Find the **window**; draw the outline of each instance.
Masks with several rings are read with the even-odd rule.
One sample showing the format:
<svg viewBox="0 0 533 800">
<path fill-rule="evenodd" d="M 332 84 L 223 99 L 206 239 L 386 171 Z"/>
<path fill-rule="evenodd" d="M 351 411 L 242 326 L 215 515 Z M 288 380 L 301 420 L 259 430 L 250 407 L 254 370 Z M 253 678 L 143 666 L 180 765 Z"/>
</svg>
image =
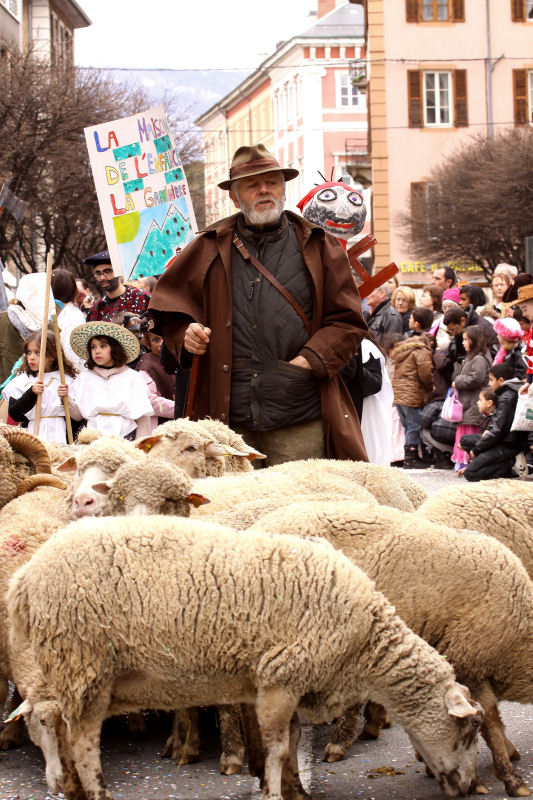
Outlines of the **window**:
<svg viewBox="0 0 533 800">
<path fill-rule="evenodd" d="M 448 21 L 448 0 L 422 0 L 421 17 L 422 21 Z"/>
<path fill-rule="evenodd" d="M 437 239 L 442 230 L 441 225 L 436 221 L 438 218 L 438 208 L 440 201 L 440 193 L 437 183 L 421 181 L 423 182 L 411 182 L 410 191 L 411 230 L 413 238 L 432 240 Z"/>
<path fill-rule="evenodd" d="M 338 78 L 337 105 L 341 107 L 357 106 L 361 105 L 361 94 L 355 85 L 353 85 L 349 75 L 340 75 Z"/>
<path fill-rule="evenodd" d="M 513 70 L 513 98 L 514 120 L 515 125 L 533 124 L 533 70 L 519 69 Z"/>
<path fill-rule="evenodd" d="M 533 0 L 511 0 L 511 18 L 513 22 L 520 22 L 533 21 Z"/>
<path fill-rule="evenodd" d="M 407 22 L 465 22 L 465 17 L 464 0 L 406 0 L 406 16 Z"/>
<path fill-rule="evenodd" d="M 428 126 L 434 125 L 441 126 L 451 125 L 451 110 L 450 106 L 451 102 L 450 92 L 451 84 L 451 72 L 424 72 L 424 124 Z"/>
<path fill-rule="evenodd" d="M 408 107 L 409 127 L 464 127 L 468 125 L 466 70 L 444 70 L 442 71 L 408 71 Z"/>
<path fill-rule="evenodd" d="M 0 0 L 0 3 L 18 20 L 20 20 L 20 10 L 21 5 L 20 0 Z"/>
</svg>

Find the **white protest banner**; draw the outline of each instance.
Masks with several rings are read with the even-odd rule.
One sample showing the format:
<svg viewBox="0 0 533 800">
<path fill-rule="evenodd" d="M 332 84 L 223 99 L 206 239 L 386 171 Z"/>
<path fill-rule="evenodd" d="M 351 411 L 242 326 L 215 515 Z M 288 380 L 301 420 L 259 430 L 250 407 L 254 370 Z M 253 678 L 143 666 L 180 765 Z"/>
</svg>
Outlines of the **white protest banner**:
<svg viewBox="0 0 533 800">
<path fill-rule="evenodd" d="M 85 129 L 86 140 L 109 252 L 114 273 L 130 281 L 142 276 L 161 274 L 168 263 L 193 237 L 196 230 L 196 222 L 185 175 L 163 107 L 158 106 L 135 115 Z"/>
</svg>

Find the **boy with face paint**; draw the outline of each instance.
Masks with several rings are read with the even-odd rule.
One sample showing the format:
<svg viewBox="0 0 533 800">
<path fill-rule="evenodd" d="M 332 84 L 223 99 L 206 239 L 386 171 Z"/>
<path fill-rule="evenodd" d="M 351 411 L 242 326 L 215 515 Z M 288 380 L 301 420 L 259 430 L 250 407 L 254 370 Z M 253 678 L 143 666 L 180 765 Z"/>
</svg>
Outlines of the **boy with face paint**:
<svg viewBox="0 0 533 800">
<path fill-rule="evenodd" d="M 121 312 L 129 312 L 140 315 L 147 309 L 150 299 L 149 295 L 134 287 L 124 285 L 121 277 L 115 275 L 110 260 L 109 252 L 106 250 L 88 257 L 82 262 L 93 267 L 93 276 L 103 296 L 87 311 L 87 321 L 110 321 Z"/>
</svg>

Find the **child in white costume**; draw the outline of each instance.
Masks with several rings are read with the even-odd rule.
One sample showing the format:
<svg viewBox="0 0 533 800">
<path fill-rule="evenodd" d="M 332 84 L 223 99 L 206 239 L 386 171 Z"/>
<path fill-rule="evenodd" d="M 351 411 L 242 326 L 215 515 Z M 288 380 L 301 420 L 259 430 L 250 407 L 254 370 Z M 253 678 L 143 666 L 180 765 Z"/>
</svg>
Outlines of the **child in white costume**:
<svg viewBox="0 0 533 800">
<path fill-rule="evenodd" d="M 146 385 L 141 376 L 127 365 L 139 355 L 139 343 L 136 337 L 124 327 L 109 322 L 95 321 L 78 326 L 71 332 L 71 345 L 75 353 L 86 360 L 87 372 L 80 374 L 69 388 L 61 387 L 61 395 L 68 396 L 70 413 L 75 420 L 86 419 L 88 428 L 94 428 L 106 435 L 115 435 L 131 438 L 141 438 L 150 433 L 149 419 L 153 412 Z"/>
<path fill-rule="evenodd" d="M 44 374 L 42 383 L 38 381 L 41 335 L 38 331 L 25 341 L 22 364 L 17 374 L 4 388 L 2 396 L 8 400 L 9 416 L 16 422 L 27 422 L 27 431 L 34 434 L 37 398 L 42 394 L 39 429 L 39 438 L 48 441 L 66 443 L 66 428 L 64 407 L 58 392 L 61 381 L 58 368 L 55 338 L 53 333 L 47 332 Z M 76 373 L 68 359 L 64 358 L 63 363 L 66 383 L 71 384 L 74 380 Z"/>
</svg>

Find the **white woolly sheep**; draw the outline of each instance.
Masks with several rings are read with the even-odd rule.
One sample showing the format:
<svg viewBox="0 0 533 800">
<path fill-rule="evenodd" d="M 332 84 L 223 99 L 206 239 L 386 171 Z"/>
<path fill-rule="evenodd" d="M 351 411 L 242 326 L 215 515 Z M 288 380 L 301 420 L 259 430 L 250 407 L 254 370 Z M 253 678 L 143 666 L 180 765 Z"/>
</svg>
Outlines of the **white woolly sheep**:
<svg viewBox="0 0 533 800">
<path fill-rule="evenodd" d="M 517 753 L 506 738 L 498 712 L 498 701 L 503 700 L 524 703 L 533 703 L 533 585 L 519 559 L 506 547 L 491 537 L 439 526 L 416 515 L 403 513 L 384 507 L 370 507 L 355 503 L 306 503 L 276 511 L 262 519 L 251 530 L 265 530 L 305 536 L 322 536 L 364 570 L 393 604 L 404 621 L 449 660 L 461 682 L 465 683 L 484 708 L 485 716 L 484 734 L 492 753 L 496 775 L 504 781 L 507 793 L 514 796 L 529 794 L 529 790 L 512 766 L 509 756 Z M 344 722 L 325 755 L 332 761 L 344 755 L 356 728 Z"/>
<path fill-rule="evenodd" d="M 456 528 L 465 528 L 491 535 L 511 549 L 522 561 L 531 578 L 533 579 L 533 485 L 524 481 L 498 479 L 442 489 L 426 500 L 416 511 L 416 515 L 443 524 L 451 524 Z"/>
<path fill-rule="evenodd" d="M 309 473 L 302 482 L 297 471 L 287 474 L 274 472 L 268 469 L 262 469 L 240 476 L 227 476 L 219 478 L 208 478 L 195 481 L 193 488 L 210 499 L 209 505 L 197 509 L 194 513 L 195 517 L 208 518 L 237 529 L 249 528 L 256 521 L 276 508 L 282 507 L 304 498 L 312 500 L 355 500 L 373 505 L 378 504 L 373 495 L 360 485 L 335 472 Z"/>
<path fill-rule="evenodd" d="M 99 741 L 102 721 L 108 715 L 147 707 L 172 708 L 185 704 L 254 703 L 266 749 L 264 800 L 281 800 L 282 772 L 294 791 L 305 797 L 301 784 L 295 782 L 297 730 L 295 711 L 301 707 L 312 721 L 320 722 L 338 715 L 343 708 L 370 695 L 386 705 L 394 719 L 404 726 L 447 796 L 468 792 L 475 779 L 477 730 L 483 715 L 469 700 L 467 690 L 455 682 L 452 668 L 437 652 L 409 630 L 363 572 L 328 544 L 283 536 L 239 534 L 212 523 L 145 516 L 141 532 L 134 517 L 78 520 L 45 544 L 13 578 L 8 592 L 12 645 L 16 652 L 30 644 L 36 668 L 20 713 L 31 714 L 56 727 L 66 768 L 64 792 L 78 795 L 80 784 L 88 797 L 111 800 L 100 766 Z M 58 574 L 75 574 L 84 592 L 64 592 Z M 61 710 L 53 713 L 53 700 Z"/>
<path fill-rule="evenodd" d="M 149 456 L 168 461 L 185 470 L 191 477 L 198 478 L 209 476 L 220 476 L 230 472 L 243 472 L 252 470 L 250 459 L 263 456 L 246 445 L 240 436 L 224 425 L 214 420 L 191 421 L 187 417 L 164 423 L 155 428 L 151 435 L 136 442 L 136 447 L 146 452 Z M 228 442 L 236 441 L 241 447 L 237 449 Z"/>
<path fill-rule="evenodd" d="M 427 496 L 423 488 L 401 469 L 357 461 L 341 460 L 312 459 L 304 461 L 293 461 L 270 467 L 266 471 L 270 473 L 276 473 L 298 475 L 303 487 L 309 479 L 315 481 L 317 475 L 333 474 L 343 475 L 350 481 L 364 486 L 376 499 L 381 505 L 390 506 L 405 511 L 411 511 L 418 507 Z"/>
</svg>

